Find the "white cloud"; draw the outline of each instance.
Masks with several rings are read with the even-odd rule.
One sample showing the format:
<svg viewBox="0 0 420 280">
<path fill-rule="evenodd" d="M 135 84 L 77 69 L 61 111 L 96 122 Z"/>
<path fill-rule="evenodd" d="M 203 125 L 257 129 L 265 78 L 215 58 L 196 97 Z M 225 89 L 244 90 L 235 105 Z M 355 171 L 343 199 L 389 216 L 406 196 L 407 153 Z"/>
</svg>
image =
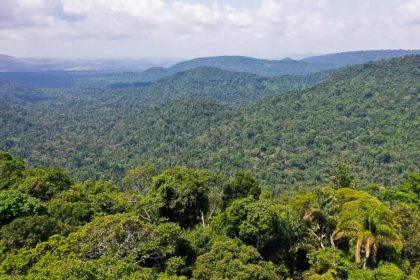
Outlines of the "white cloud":
<svg viewBox="0 0 420 280">
<path fill-rule="evenodd" d="M 399 42 L 401 48 L 419 45 L 414 35 L 420 36 L 420 32 L 412 23 L 420 22 L 420 0 L 372 0 L 367 7 L 362 0 L 340 3 L 330 0 L 261 0 L 259 6 L 250 8 L 246 3 L 233 6 L 225 4 L 214 5 L 195 4 L 185 0 L 172 1 L 152 0 L 1 0 L 0 17 L 0 29 L 4 31 L 0 39 L 5 52 L 9 51 L 35 55 L 44 55 L 44 46 L 58 40 L 64 44 L 75 46 L 74 51 L 82 55 L 88 51 L 82 47 L 84 42 L 94 48 L 108 48 L 107 42 L 116 41 L 120 42 L 120 47 L 103 51 L 116 56 L 138 55 L 138 50 L 134 46 L 142 46 L 142 55 L 158 56 L 179 55 L 203 55 L 256 52 L 273 54 L 277 52 L 325 52 L 363 48 L 392 48 Z M 33 47 L 29 50 L 19 43 L 20 39 L 31 41 Z M 385 9 L 378 5 L 388 5 Z M 59 46 L 56 54 L 60 53 Z"/>
<path fill-rule="evenodd" d="M 89 1 L 87 0 L 63 0 L 63 6 L 62 8 L 64 13 L 65 13 L 72 16 L 81 16 L 89 12 L 90 6 Z"/>
<path fill-rule="evenodd" d="M 406 22 L 413 23 L 420 23 L 420 0 L 414 0 L 400 6 L 399 9 L 401 16 Z"/>
</svg>

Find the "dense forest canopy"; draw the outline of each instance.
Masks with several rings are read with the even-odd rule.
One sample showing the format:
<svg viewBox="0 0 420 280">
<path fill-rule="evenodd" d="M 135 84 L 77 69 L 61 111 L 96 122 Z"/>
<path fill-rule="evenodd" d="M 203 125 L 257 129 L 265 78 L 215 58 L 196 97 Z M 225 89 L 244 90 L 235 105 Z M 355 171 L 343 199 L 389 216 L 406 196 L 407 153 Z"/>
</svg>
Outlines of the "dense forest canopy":
<svg viewBox="0 0 420 280">
<path fill-rule="evenodd" d="M 345 53 L 311 58 L 301 61 L 286 60 L 274 62 L 238 57 L 224 57 L 194 60 L 176 65 L 171 69 L 155 67 L 144 72 L 16 73 L 0 74 L 0 279 L 85 279 L 133 279 L 156 280 L 217 279 L 266 280 L 289 279 L 420 280 L 420 56 L 414 51 L 376 51 Z M 327 70 L 367 61 L 371 62 L 339 69 Z"/>
<path fill-rule="evenodd" d="M 154 165 L 149 163 L 129 171 L 124 178 L 124 192 L 112 182 L 89 180 L 79 185 L 61 168 L 31 169 L 20 159 L 6 152 L 0 152 L 0 279 L 142 279 L 146 280 L 161 279 L 250 279 L 276 280 L 281 279 L 390 279 L 413 280 L 420 278 L 420 226 L 419 199 L 420 173 L 409 174 L 403 184 L 392 189 L 373 184 L 356 184 L 357 180 L 346 163 L 337 165 L 328 187 L 319 187 L 291 196 L 284 192 L 278 195 L 262 190 L 259 181 L 246 172 L 239 172 L 230 178 L 216 173 L 175 167 L 158 174 Z"/>
<path fill-rule="evenodd" d="M 246 84 L 262 78 L 248 74 L 226 72 L 212 68 L 202 68 L 178 74 L 172 78 L 165 78 L 145 87 L 112 89 L 94 84 L 66 89 L 33 89 L 2 81 L 0 94 L 2 110 L 0 117 L 0 145 L 37 167 L 57 166 L 66 169 L 79 183 L 91 178 L 112 179 L 118 184 L 127 170 L 152 161 L 160 171 L 179 165 L 195 169 L 205 169 L 231 176 L 241 170 L 248 171 L 259 179 L 263 187 L 278 192 L 284 190 L 293 191 L 326 183 L 332 175 L 331 171 L 336 163 L 360 163 L 353 168 L 361 183 L 376 183 L 390 187 L 398 186 L 409 173 L 418 172 L 419 145 L 420 101 L 420 56 L 408 56 L 401 58 L 373 62 L 347 68 L 333 74 L 327 79 L 309 88 L 277 94 L 245 107 L 236 108 L 210 99 L 229 101 L 219 83 L 231 84 L 234 104 L 256 101 L 257 97 L 240 95 Z M 165 99 L 164 91 L 169 93 L 169 80 L 176 94 L 169 98 L 176 100 L 148 106 L 142 98 L 147 98 L 154 93 L 147 90 L 154 87 L 160 88 L 155 101 Z M 308 77 L 303 75 L 300 80 L 286 80 L 291 88 L 304 84 Z M 280 86 L 288 87 L 284 75 L 264 81 L 281 80 Z M 198 83 L 195 78 L 201 76 L 206 72 L 208 80 Z M 183 89 L 202 99 L 188 99 Z M 213 82 L 215 95 L 210 97 L 210 91 L 206 91 Z M 248 92 L 259 92 L 247 87 Z M 235 82 L 241 90 L 235 91 Z"/>
</svg>

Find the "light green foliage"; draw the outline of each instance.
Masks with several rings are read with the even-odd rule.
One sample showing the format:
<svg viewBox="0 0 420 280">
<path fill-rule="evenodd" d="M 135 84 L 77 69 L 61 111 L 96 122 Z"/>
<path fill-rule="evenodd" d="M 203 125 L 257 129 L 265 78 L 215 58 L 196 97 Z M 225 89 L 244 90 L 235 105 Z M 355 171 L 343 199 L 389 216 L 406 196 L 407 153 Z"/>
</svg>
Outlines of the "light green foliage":
<svg viewBox="0 0 420 280">
<path fill-rule="evenodd" d="M 391 246 L 397 251 L 401 251 L 402 247 L 402 239 L 400 233 L 400 226 L 396 223 L 394 213 L 390 210 L 376 198 L 366 193 L 348 189 L 341 189 L 337 192 L 339 199 L 344 200 L 337 227 L 332 236 L 333 240 L 339 240 L 345 238 L 354 240 L 356 242 L 355 255 L 355 263 L 363 263 L 365 267 L 369 260 L 374 264 L 376 260 L 377 249 L 380 244 Z M 364 259 L 362 262 L 362 253 Z"/>
<path fill-rule="evenodd" d="M 340 250 L 334 247 L 330 247 L 328 248 L 322 249 L 314 251 L 308 253 L 307 257 L 311 266 L 311 270 L 306 274 L 309 276 L 315 275 L 310 279 L 317 279 L 318 275 L 326 277 L 327 279 L 331 278 L 333 279 L 337 278 L 342 279 L 346 279 L 348 271 L 350 266 L 350 262 L 346 259 L 344 253 Z"/>
<path fill-rule="evenodd" d="M 37 199 L 28 195 L 15 190 L 8 190 L 6 191 L 0 191 L 0 226 L 3 226 L 13 221 L 14 219 L 32 215 L 41 214 L 46 213 L 46 207 Z"/>
<path fill-rule="evenodd" d="M 375 279 L 378 280 L 402 280 L 407 279 L 407 277 L 403 271 L 394 264 L 390 263 L 381 263 L 375 271 Z"/>
<path fill-rule="evenodd" d="M 198 258 L 196 268 L 193 273 L 194 279 L 247 279 L 251 280 L 264 279 L 280 279 L 275 273 L 275 270 L 273 264 L 265 262 L 263 260 L 255 248 L 250 246 L 238 245 L 231 241 L 227 242 L 218 242 L 214 244 L 211 251 L 203 255 Z"/>
<path fill-rule="evenodd" d="M 350 270 L 348 278 L 348 280 L 375 280 L 375 278 L 374 271 L 367 269 L 364 270 L 355 268 L 355 269 Z"/>
<path fill-rule="evenodd" d="M 420 279 L 420 263 L 417 263 L 415 267 L 413 269 L 411 273 L 411 277 L 415 278 L 416 279 Z"/>
</svg>

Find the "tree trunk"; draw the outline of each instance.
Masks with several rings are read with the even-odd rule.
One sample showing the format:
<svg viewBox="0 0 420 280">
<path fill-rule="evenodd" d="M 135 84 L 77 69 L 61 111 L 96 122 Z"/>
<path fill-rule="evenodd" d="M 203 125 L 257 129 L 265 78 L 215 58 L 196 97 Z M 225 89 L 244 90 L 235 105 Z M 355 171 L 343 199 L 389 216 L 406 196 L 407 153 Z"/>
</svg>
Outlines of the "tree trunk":
<svg viewBox="0 0 420 280">
<path fill-rule="evenodd" d="M 359 264 L 361 263 L 361 252 L 362 242 L 362 238 L 359 237 L 357 242 L 356 249 L 355 258 L 355 262 Z"/>
<path fill-rule="evenodd" d="M 330 242 L 332 247 L 335 247 L 335 243 L 333 239 L 333 234 L 331 234 L 330 237 Z"/>
</svg>

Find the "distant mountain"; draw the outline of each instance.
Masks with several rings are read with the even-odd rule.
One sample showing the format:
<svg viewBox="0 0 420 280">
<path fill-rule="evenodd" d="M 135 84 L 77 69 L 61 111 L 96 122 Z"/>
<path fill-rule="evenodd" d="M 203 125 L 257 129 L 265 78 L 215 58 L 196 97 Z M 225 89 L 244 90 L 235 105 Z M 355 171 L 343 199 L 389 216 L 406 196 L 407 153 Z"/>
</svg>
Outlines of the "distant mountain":
<svg viewBox="0 0 420 280">
<path fill-rule="evenodd" d="M 148 82 L 154 81 L 164 76 L 168 76 L 198 67 L 207 66 L 215 67 L 231 71 L 242 72 L 247 72 L 265 76 L 292 75 L 306 75 L 330 69 L 335 69 L 357 64 L 384 59 L 388 59 L 413 54 L 420 54 L 420 50 L 389 50 L 385 51 L 380 50 L 376 51 L 364 51 L 340 53 L 306 58 L 300 61 L 289 58 L 285 58 L 281 60 L 270 60 L 239 56 L 225 56 L 198 58 L 191 60 L 178 63 L 166 69 L 162 68 L 153 68 L 138 74 L 139 81 Z"/>
<path fill-rule="evenodd" d="M 37 67 L 32 63 L 28 61 L 20 59 L 18 59 L 14 57 L 6 55 L 0 55 L 0 72 L 12 72 L 25 71 L 30 70 L 28 71 L 33 71 L 37 70 Z"/>
<path fill-rule="evenodd" d="M 176 64 L 168 69 L 169 72 L 174 73 L 201 66 L 211 66 L 231 71 L 244 72 L 248 72 L 266 76 L 289 75 L 299 75 L 315 73 L 327 69 L 322 65 L 298 61 L 290 59 L 282 60 L 269 60 L 238 56 L 221 56 L 217 57 L 199 58 Z"/>
<path fill-rule="evenodd" d="M 23 102 L 35 102 L 37 98 L 42 98 L 42 94 L 37 90 L 8 80 L 0 79 L 0 98 L 7 101 L 16 103 Z"/>
<path fill-rule="evenodd" d="M 148 68 L 158 66 L 163 66 L 167 67 L 175 64 L 171 61 L 162 61 L 158 62 L 140 59 L 69 59 L 65 60 L 57 59 L 49 59 L 27 58 L 22 59 L 6 55 L 0 55 L 0 72 L 33 72 L 56 71 L 74 71 L 72 72 L 85 71 L 141 71 Z"/>
<path fill-rule="evenodd" d="M 374 50 L 372 51 L 365 51 L 347 52 L 317 56 L 306 58 L 302 60 L 303 62 L 319 64 L 323 64 L 330 68 L 335 68 L 352 65 L 365 63 L 365 62 L 382 60 L 383 59 L 389 59 L 398 57 L 402 57 L 408 55 L 415 55 L 420 54 L 420 50 Z"/>
</svg>

